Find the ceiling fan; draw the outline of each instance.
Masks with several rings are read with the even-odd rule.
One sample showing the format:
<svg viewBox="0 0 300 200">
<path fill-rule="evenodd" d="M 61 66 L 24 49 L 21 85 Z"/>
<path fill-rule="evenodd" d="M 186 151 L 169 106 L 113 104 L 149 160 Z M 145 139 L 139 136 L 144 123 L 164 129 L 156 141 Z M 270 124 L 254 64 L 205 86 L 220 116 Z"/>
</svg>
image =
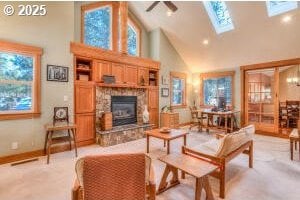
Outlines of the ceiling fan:
<svg viewBox="0 0 300 200">
<path fill-rule="evenodd" d="M 163 1 L 163 2 L 168 8 L 168 9 L 174 13 L 178 9 L 176 5 L 170 1 Z M 146 11 L 146 12 L 150 12 L 153 8 L 157 6 L 157 4 L 161 1 L 156 1 L 154 2 L 150 5 Z"/>
</svg>

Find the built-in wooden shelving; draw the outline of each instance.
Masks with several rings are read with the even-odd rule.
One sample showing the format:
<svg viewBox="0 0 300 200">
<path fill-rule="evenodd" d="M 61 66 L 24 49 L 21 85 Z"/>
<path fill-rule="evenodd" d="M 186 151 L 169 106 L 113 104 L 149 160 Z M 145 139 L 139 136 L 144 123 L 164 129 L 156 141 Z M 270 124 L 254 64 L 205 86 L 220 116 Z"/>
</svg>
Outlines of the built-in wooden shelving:
<svg viewBox="0 0 300 200">
<path fill-rule="evenodd" d="M 75 79 L 78 81 L 92 81 L 92 60 L 83 58 L 76 58 L 76 74 Z"/>
</svg>

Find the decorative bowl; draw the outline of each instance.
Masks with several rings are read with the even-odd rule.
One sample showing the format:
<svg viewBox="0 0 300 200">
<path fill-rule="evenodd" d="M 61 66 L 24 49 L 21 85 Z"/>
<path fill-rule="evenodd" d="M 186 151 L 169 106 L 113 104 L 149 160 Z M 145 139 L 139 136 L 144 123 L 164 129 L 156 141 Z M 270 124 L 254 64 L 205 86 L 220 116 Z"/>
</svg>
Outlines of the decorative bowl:
<svg viewBox="0 0 300 200">
<path fill-rule="evenodd" d="M 162 127 L 160 130 L 161 133 L 170 133 L 171 131 L 171 129 L 167 127 Z"/>
</svg>

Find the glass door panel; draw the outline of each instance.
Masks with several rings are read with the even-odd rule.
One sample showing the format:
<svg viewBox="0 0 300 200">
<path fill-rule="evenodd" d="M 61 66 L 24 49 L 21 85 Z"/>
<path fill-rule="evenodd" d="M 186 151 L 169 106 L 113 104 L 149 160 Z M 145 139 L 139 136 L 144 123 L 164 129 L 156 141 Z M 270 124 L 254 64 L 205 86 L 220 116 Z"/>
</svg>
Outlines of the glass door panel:
<svg viewBox="0 0 300 200">
<path fill-rule="evenodd" d="M 247 123 L 250 124 L 255 124 L 257 129 L 257 130 L 268 131 L 274 132 L 275 116 L 275 108 L 274 104 L 275 90 L 275 69 L 267 69 L 263 70 L 255 70 L 246 72 L 246 81 L 247 103 L 246 101 Z"/>
</svg>

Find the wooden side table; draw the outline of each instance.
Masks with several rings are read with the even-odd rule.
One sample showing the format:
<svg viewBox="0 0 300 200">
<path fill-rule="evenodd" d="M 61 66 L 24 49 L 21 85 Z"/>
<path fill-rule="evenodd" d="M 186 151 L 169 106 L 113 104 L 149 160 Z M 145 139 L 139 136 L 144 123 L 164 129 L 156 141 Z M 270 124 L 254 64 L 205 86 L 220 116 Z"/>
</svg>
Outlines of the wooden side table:
<svg viewBox="0 0 300 200">
<path fill-rule="evenodd" d="M 161 180 L 157 193 L 158 194 L 162 193 L 170 188 L 180 184 L 178 176 L 178 170 L 180 170 L 184 173 L 186 173 L 196 178 L 195 200 L 200 200 L 202 191 L 203 188 L 206 193 L 206 200 L 215 200 L 208 180 L 208 175 L 219 168 L 217 166 L 202 160 L 183 154 L 173 154 L 169 154 L 158 159 L 167 164 Z M 168 183 L 167 181 L 168 175 L 172 172 L 172 178 Z"/>
<path fill-rule="evenodd" d="M 160 129 L 154 129 L 146 131 L 145 132 L 147 139 L 147 153 L 149 153 L 150 140 L 150 136 L 156 138 L 161 139 L 164 141 L 164 145 L 166 140 L 167 144 L 167 154 L 171 153 L 170 152 L 170 141 L 178 138 L 183 137 L 183 142 L 185 147 L 186 145 L 186 137 L 188 133 L 188 132 L 183 130 L 177 129 L 171 129 L 171 132 L 169 133 L 162 133 L 161 134 Z"/>
<path fill-rule="evenodd" d="M 298 129 L 293 129 L 290 135 L 289 134 L 290 144 L 290 156 L 292 161 L 293 159 L 294 143 L 295 145 L 295 151 L 297 148 L 297 142 L 299 142 L 300 145 L 300 142 L 300 137 Z M 299 160 L 300 158 L 300 146 L 299 144 Z"/>
<path fill-rule="evenodd" d="M 64 124 L 60 124 L 56 125 L 50 124 L 45 125 L 46 134 L 44 148 L 44 153 L 47 154 L 47 164 L 49 164 L 50 157 L 51 151 L 51 146 L 54 144 L 66 142 L 69 142 L 70 148 L 71 151 L 72 149 L 72 141 L 74 142 L 75 154 L 77 158 L 77 154 L 76 135 L 76 124 L 66 123 Z M 53 137 L 55 131 L 65 131 L 65 129 L 68 133 L 68 135 L 67 136 L 63 136 Z"/>
</svg>

